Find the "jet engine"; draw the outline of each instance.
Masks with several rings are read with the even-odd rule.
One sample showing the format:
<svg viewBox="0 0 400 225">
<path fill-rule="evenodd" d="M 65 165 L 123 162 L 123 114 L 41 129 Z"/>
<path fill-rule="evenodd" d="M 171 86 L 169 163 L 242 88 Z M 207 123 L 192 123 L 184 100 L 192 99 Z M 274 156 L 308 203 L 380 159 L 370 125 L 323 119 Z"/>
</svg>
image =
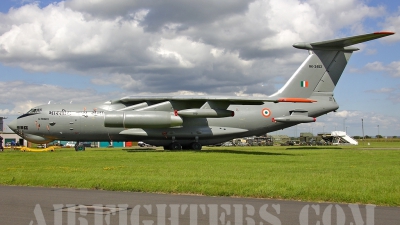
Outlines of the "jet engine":
<svg viewBox="0 0 400 225">
<path fill-rule="evenodd" d="M 125 128 L 166 128 L 170 127 L 181 126 L 183 122 L 182 118 L 170 112 L 162 111 L 135 111 L 129 112 L 114 111 L 110 112 L 106 112 L 104 119 L 104 127 Z"/>
</svg>

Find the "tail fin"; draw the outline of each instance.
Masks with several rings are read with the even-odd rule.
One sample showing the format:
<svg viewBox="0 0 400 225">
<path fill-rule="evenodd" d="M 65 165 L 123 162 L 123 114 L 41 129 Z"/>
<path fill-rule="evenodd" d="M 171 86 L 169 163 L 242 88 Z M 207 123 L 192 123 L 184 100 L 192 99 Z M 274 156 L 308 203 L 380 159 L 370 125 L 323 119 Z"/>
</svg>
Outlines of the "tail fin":
<svg viewBox="0 0 400 225">
<path fill-rule="evenodd" d="M 271 96 L 284 97 L 291 97 L 308 98 L 315 92 L 333 92 L 334 89 L 342 74 L 353 51 L 359 50 L 358 48 L 352 47 L 347 47 L 352 45 L 383 37 L 394 34 L 393 32 L 377 32 L 368 34 L 320 42 L 310 43 L 297 43 L 292 46 L 301 49 L 309 50 L 310 55 L 307 58 L 287 82 L 279 91 Z"/>
</svg>

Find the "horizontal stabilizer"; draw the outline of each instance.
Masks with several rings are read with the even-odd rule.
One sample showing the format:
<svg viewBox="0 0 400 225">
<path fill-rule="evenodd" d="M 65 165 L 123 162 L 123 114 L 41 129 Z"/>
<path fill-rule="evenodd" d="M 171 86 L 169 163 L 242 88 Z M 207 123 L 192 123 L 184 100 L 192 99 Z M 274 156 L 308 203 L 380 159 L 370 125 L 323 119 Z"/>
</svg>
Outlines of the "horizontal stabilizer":
<svg viewBox="0 0 400 225">
<path fill-rule="evenodd" d="M 382 31 L 384 32 L 376 32 L 368 34 L 361 35 L 344 38 L 337 39 L 319 42 L 310 43 L 304 42 L 296 43 L 292 46 L 300 49 L 313 50 L 340 50 L 355 51 L 360 49 L 353 47 L 347 47 L 349 46 L 368 41 L 395 34 L 393 33 L 395 32 L 388 32 Z"/>
</svg>

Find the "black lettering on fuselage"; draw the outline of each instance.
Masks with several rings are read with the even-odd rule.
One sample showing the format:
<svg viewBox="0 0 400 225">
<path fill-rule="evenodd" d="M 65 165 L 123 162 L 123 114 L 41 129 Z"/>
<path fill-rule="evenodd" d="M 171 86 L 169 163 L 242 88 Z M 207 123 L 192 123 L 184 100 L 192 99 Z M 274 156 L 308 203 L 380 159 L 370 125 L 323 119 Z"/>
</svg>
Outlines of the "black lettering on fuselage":
<svg viewBox="0 0 400 225">
<path fill-rule="evenodd" d="M 91 114 L 92 115 L 103 115 L 104 113 L 104 111 L 93 111 L 87 112 L 89 111 L 68 111 L 64 109 L 63 109 L 59 111 L 49 111 L 49 115 L 64 116 L 79 116 Z"/>
</svg>

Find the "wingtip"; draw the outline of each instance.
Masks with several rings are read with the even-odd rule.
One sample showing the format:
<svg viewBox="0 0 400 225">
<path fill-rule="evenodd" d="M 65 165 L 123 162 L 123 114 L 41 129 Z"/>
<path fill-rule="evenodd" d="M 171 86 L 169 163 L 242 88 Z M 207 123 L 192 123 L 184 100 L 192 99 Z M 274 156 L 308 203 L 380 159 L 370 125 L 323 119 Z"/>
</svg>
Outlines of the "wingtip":
<svg viewBox="0 0 400 225">
<path fill-rule="evenodd" d="M 391 35 L 395 34 L 395 32 L 387 31 L 377 31 L 379 32 L 374 32 L 374 34 L 380 34 L 387 35 Z"/>
</svg>

